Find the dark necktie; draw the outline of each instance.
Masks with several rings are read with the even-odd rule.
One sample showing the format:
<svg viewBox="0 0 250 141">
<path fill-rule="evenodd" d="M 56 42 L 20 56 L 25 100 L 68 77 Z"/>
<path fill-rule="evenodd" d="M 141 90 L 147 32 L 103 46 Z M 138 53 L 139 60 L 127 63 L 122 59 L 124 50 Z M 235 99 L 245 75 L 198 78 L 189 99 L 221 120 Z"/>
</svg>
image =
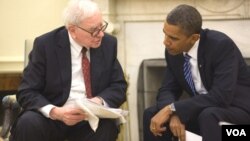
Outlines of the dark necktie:
<svg viewBox="0 0 250 141">
<path fill-rule="evenodd" d="M 191 71 L 191 66 L 189 61 L 191 57 L 192 56 L 190 56 L 187 54 L 185 54 L 184 57 L 184 65 L 183 67 L 184 71 L 184 75 L 185 79 L 192 91 L 195 96 L 196 92 L 192 76 Z"/>
<path fill-rule="evenodd" d="M 89 60 L 86 55 L 87 49 L 84 47 L 83 46 L 82 53 L 82 68 L 84 80 L 86 92 L 87 99 L 88 98 L 92 97 L 91 89 L 91 85 L 90 72 L 90 64 Z"/>
</svg>

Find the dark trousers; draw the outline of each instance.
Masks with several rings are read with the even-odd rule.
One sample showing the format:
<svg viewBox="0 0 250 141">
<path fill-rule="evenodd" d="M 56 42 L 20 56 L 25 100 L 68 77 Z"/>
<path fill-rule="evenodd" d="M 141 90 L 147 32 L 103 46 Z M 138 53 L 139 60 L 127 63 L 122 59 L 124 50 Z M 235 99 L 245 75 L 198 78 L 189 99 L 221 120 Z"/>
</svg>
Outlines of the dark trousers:
<svg viewBox="0 0 250 141">
<path fill-rule="evenodd" d="M 90 127 L 88 122 L 84 121 L 77 124 L 73 126 L 68 126 L 63 123 L 60 121 L 55 121 L 45 117 L 41 114 L 38 112 L 28 111 L 24 113 L 23 113 L 14 124 L 12 130 L 11 128 L 11 132 L 10 141 L 63 141 L 66 139 L 69 141 L 115 141 L 117 137 L 119 132 L 118 127 L 115 121 L 110 119 L 102 119 L 99 121 L 99 125 L 95 133 Z"/>
<path fill-rule="evenodd" d="M 219 126 L 219 121 L 224 121 L 236 124 L 250 124 L 250 115 L 244 111 L 238 108 L 234 107 L 224 108 L 215 107 L 211 107 L 205 109 L 198 114 L 199 115 L 193 115 L 194 119 L 193 119 L 187 123 L 185 123 L 186 130 L 193 132 L 202 136 L 202 140 L 205 141 L 221 141 L 221 126 Z M 144 136 L 144 141 L 174 141 L 178 140 L 174 137 L 169 129 L 167 123 L 165 126 L 167 127 L 167 131 L 160 137 L 155 137 L 151 132 L 149 127 L 150 125 L 151 118 L 158 112 L 157 108 L 154 106 L 149 108 L 144 111 L 143 123 L 144 125 L 143 130 Z"/>
</svg>

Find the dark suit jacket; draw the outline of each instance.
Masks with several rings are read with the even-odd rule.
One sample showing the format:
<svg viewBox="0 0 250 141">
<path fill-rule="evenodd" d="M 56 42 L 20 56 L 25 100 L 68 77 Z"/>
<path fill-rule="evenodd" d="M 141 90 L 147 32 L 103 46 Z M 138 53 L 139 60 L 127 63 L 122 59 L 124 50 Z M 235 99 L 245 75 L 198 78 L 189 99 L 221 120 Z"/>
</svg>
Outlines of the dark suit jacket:
<svg viewBox="0 0 250 141">
<path fill-rule="evenodd" d="M 35 39 L 33 49 L 29 56 L 29 62 L 23 73 L 23 78 L 17 93 L 17 99 L 20 105 L 26 110 L 35 110 L 48 104 L 52 104 L 58 106 L 62 106 L 66 101 L 68 99 L 71 86 L 71 74 L 72 69 L 71 64 L 71 57 L 70 44 L 67 30 L 63 27 L 60 27 Z M 100 47 L 95 49 L 91 48 L 90 50 L 91 70 L 92 95 L 101 97 L 112 107 L 119 107 L 126 99 L 126 94 L 127 86 L 122 69 L 117 59 L 117 41 L 115 37 L 105 34 Z"/>
<path fill-rule="evenodd" d="M 204 85 L 208 92 L 208 94 L 197 95 L 191 98 L 184 100 L 176 101 L 181 95 L 183 90 L 190 94 L 192 97 L 191 90 L 185 80 L 183 71 L 183 67 L 184 59 L 183 54 L 172 56 L 166 50 L 165 55 L 167 63 L 166 75 L 161 88 L 157 97 L 157 107 L 160 109 L 168 104 L 174 102 L 176 109 L 176 113 L 184 123 L 198 115 L 204 108 L 211 107 L 222 107 L 226 108 L 230 106 L 234 106 L 240 108 L 244 110 L 250 114 L 250 70 L 248 70 L 247 66 L 239 50 L 233 41 L 229 37 L 224 34 L 217 31 L 210 30 L 206 29 L 201 32 L 200 37 L 200 42 L 198 48 L 198 66 L 202 81 Z"/>
</svg>

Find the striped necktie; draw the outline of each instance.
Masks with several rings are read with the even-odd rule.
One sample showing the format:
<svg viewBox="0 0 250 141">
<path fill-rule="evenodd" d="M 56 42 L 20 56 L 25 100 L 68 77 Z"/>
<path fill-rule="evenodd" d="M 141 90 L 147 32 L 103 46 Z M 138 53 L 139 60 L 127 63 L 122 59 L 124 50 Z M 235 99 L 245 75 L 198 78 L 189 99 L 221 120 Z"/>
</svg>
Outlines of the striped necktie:
<svg viewBox="0 0 250 141">
<path fill-rule="evenodd" d="M 92 96 L 91 90 L 91 86 L 90 71 L 90 64 L 89 60 L 86 55 L 87 49 L 84 47 L 83 46 L 82 53 L 82 69 L 84 80 L 85 85 L 86 93 L 87 98 L 91 98 Z"/>
<path fill-rule="evenodd" d="M 184 63 L 183 67 L 184 75 L 185 79 L 192 91 L 195 96 L 196 92 L 192 76 L 191 70 L 191 66 L 189 61 L 191 57 L 192 56 L 187 55 L 189 54 L 184 54 Z"/>
</svg>

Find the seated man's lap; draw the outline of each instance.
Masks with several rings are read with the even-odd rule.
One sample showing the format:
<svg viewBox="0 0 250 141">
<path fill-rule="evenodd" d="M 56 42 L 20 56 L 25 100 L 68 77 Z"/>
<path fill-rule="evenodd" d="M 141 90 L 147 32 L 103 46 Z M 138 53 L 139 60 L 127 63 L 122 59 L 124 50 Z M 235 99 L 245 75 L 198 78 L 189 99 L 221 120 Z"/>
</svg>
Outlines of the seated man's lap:
<svg viewBox="0 0 250 141">
<path fill-rule="evenodd" d="M 10 141 L 22 140 L 22 139 L 27 141 L 36 138 L 36 141 L 45 141 L 43 140 L 50 141 L 61 141 L 67 139 L 70 141 L 76 141 L 80 139 L 83 141 L 91 139 L 91 140 L 95 141 L 99 141 L 99 138 L 105 139 L 106 138 L 111 141 L 113 140 L 115 141 L 117 137 L 119 132 L 118 127 L 115 121 L 116 120 L 108 119 L 100 119 L 99 121 L 99 125 L 95 133 L 94 131 L 93 131 L 87 121 L 83 121 L 73 126 L 68 126 L 63 123 L 64 122 L 53 120 L 51 119 L 43 116 L 40 112 L 31 111 L 27 111 L 21 114 L 16 122 L 13 124 L 13 128 L 11 130 L 11 134 Z"/>
</svg>

